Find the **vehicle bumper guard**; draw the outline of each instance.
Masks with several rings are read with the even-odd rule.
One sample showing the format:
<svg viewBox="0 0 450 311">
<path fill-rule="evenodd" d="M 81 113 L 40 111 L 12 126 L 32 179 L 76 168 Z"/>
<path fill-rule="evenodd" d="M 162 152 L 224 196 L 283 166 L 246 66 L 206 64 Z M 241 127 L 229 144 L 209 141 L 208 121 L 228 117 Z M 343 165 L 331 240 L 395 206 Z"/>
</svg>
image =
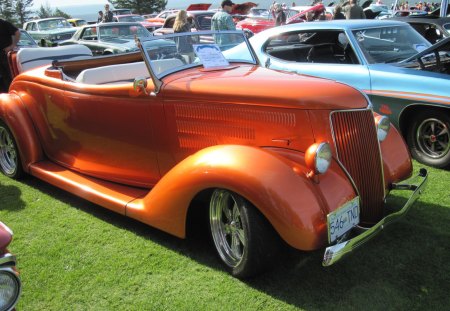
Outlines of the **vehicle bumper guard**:
<svg viewBox="0 0 450 311">
<path fill-rule="evenodd" d="M 394 184 L 392 186 L 392 190 L 409 190 L 413 192 L 403 207 L 398 211 L 388 215 L 370 228 L 363 228 L 364 232 L 348 240 L 326 248 L 323 260 L 323 266 L 330 266 L 344 257 L 360 246 L 368 241 L 375 236 L 388 225 L 399 219 L 406 214 L 412 205 L 418 198 L 426 186 L 428 174 L 427 170 L 422 168 L 417 176 L 408 180 L 408 184 L 404 183 Z"/>
</svg>

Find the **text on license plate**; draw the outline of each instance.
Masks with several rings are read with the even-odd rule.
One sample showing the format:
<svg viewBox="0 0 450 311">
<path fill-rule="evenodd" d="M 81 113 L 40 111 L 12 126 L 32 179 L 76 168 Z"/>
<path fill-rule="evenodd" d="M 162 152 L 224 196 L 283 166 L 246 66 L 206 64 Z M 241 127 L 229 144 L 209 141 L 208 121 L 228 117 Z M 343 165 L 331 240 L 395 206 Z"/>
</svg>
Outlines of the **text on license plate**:
<svg viewBox="0 0 450 311">
<path fill-rule="evenodd" d="M 355 198 L 347 202 L 342 206 L 333 212 L 327 215 L 328 237 L 329 243 L 333 242 L 359 223 L 360 212 L 359 203 L 359 197 L 355 197 Z"/>
</svg>

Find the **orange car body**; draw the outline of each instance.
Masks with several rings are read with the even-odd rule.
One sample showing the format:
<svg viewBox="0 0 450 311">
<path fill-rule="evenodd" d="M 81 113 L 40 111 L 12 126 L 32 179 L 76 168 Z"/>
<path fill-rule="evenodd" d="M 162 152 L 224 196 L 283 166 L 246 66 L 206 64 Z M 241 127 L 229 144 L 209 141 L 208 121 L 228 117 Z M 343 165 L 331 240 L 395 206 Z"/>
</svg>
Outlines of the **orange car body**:
<svg viewBox="0 0 450 311">
<path fill-rule="evenodd" d="M 305 150 L 316 141 L 333 141 L 329 120 L 331 111 L 366 109 L 368 100 L 358 91 L 340 83 L 268 70 L 255 66 L 243 65 L 228 71 L 204 71 L 198 68 L 168 76 L 160 96 L 151 97 L 135 92 L 131 85 L 84 85 L 63 81 L 57 69 L 38 68 L 20 75 L 14 80 L 10 93 L 0 96 L 0 118 L 8 124 L 17 140 L 23 166 L 28 173 L 73 193 L 119 213 L 124 214 L 180 237 L 184 237 L 187 211 L 194 197 L 204 190 L 220 187 L 232 190 L 244 196 L 260 210 L 286 242 L 298 249 L 311 250 L 326 246 L 326 215 L 357 195 L 354 186 L 339 163 L 334 160 L 328 173 L 313 180 L 306 176 L 309 170 L 305 164 Z M 383 190 L 387 192 L 389 184 L 405 179 L 411 174 L 411 163 L 407 148 L 394 128 L 381 146 L 385 186 Z M 284 81 L 273 89 L 273 81 Z M 323 95 L 316 90 L 326 90 Z"/>
</svg>

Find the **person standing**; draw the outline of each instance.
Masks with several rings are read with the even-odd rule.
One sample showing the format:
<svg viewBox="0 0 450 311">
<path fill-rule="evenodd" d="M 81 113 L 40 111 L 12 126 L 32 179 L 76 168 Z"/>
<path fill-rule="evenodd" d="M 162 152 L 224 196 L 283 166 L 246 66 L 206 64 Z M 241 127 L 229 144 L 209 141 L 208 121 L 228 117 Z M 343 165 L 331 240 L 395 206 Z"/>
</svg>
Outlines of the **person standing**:
<svg viewBox="0 0 450 311">
<path fill-rule="evenodd" d="M 211 30 L 236 30 L 236 27 L 230 14 L 232 11 L 232 6 L 235 4 L 231 1 L 229 0 L 225 0 L 221 2 L 222 11 L 216 12 L 213 16 L 211 22 Z"/>
<path fill-rule="evenodd" d="M 342 8 L 340 4 L 339 4 L 335 6 L 333 15 L 333 19 L 337 20 L 340 19 L 346 19 L 345 15 L 342 12 Z"/>
<path fill-rule="evenodd" d="M 8 91 L 12 80 L 7 56 L 10 51 L 15 49 L 20 39 L 20 33 L 19 29 L 9 22 L 0 18 L 0 90 L 2 93 Z"/>
<path fill-rule="evenodd" d="M 101 23 L 103 20 L 103 11 L 99 10 L 101 11 L 98 11 L 98 16 L 97 23 Z"/>
<path fill-rule="evenodd" d="M 281 6 L 278 2 L 277 4 L 276 2 L 274 10 L 275 9 L 274 15 L 275 13 L 275 26 L 278 26 L 286 24 L 286 14 L 283 9 L 282 4 Z"/>
<path fill-rule="evenodd" d="M 105 12 L 103 14 L 103 18 L 102 22 L 105 23 L 114 21 L 113 20 L 113 14 L 109 9 L 109 4 L 105 4 Z"/>
<path fill-rule="evenodd" d="M 174 33 L 192 32 L 191 31 L 192 24 L 188 21 L 187 12 L 184 10 L 180 10 L 177 14 L 173 27 Z M 177 51 L 180 53 L 191 53 L 192 51 L 192 44 L 189 36 L 181 36 L 176 38 L 175 38 L 177 46 Z"/>
<path fill-rule="evenodd" d="M 343 8 L 343 12 L 347 20 L 348 19 L 366 19 L 365 13 L 364 12 L 362 8 L 357 4 L 357 0 L 350 0 L 348 5 Z"/>
</svg>

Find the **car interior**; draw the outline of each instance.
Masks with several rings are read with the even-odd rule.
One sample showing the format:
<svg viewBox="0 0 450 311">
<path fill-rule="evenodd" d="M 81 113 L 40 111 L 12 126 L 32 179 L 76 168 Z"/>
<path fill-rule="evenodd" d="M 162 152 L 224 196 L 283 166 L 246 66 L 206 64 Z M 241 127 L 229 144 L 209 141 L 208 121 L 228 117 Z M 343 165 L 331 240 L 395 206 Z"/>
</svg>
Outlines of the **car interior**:
<svg viewBox="0 0 450 311">
<path fill-rule="evenodd" d="M 297 62 L 347 64 L 360 64 L 356 55 L 348 41 L 345 33 L 341 31 L 301 31 L 286 33 L 272 37 L 263 48 L 265 52 L 269 55 L 283 60 Z"/>
</svg>

